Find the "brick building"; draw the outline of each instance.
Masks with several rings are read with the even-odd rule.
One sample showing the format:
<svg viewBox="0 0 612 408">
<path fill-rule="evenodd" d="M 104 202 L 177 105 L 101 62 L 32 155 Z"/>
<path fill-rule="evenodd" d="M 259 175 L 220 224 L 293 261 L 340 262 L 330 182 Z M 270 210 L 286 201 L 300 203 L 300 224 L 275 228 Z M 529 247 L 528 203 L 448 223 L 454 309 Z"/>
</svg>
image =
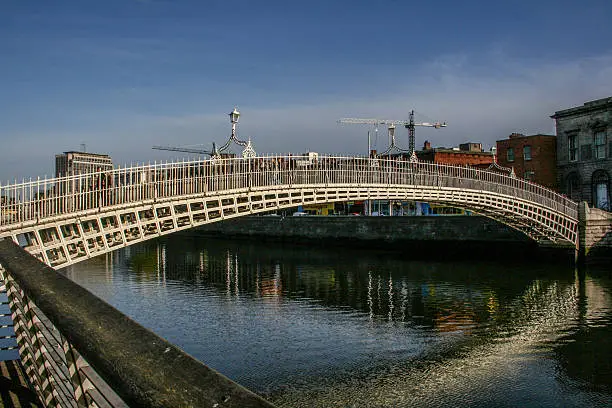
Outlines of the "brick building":
<svg viewBox="0 0 612 408">
<path fill-rule="evenodd" d="M 503 167 L 514 168 L 516 177 L 535 182 L 550 188 L 557 189 L 556 154 L 556 137 L 552 135 L 537 134 L 528 136 L 518 133 L 513 133 L 506 139 L 496 141 L 497 153 L 497 161 L 499 165 Z"/>
<path fill-rule="evenodd" d="M 436 148 L 431 148 L 431 144 L 427 141 L 424 142 L 423 150 L 415 152 L 419 161 L 429 162 L 442 164 L 463 165 L 467 165 L 482 168 L 486 168 L 493 163 L 493 153 L 482 151 L 482 143 L 466 143 L 462 144 L 457 148 L 446 148 L 442 147 Z"/>
<path fill-rule="evenodd" d="M 611 201 L 612 155 L 612 97 L 587 102 L 580 106 L 558 111 L 550 117 L 556 120 L 557 142 L 557 172 L 560 191 L 574 200 L 588 202 L 589 206 L 608 210 L 612 210 Z"/>
</svg>

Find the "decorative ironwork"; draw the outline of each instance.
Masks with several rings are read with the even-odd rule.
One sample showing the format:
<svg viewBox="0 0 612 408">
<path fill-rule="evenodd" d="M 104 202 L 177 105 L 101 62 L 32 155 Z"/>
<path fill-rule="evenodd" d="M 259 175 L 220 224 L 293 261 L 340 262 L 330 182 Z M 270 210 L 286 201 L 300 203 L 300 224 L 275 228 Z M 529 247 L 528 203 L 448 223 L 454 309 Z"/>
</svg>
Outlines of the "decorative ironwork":
<svg viewBox="0 0 612 408">
<path fill-rule="evenodd" d="M 487 171 L 499 172 L 499 173 L 506 174 L 512 178 L 516 178 L 516 173 L 515 175 L 514 167 L 504 167 L 498 164 L 496 157 L 494 154 L 493 159 L 493 163 L 491 163 L 487 169 Z"/>
<path fill-rule="evenodd" d="M 396 145 L 395 134 L 395 126 L 392 122 L 388 127 L 388 133 L 390 141 L 389 146 L 386 150 L 378 155 L 384 157 L 388 155 L 392 155 L 394 151 L 396 154 L 407 153 L 414 153 L 414 148 L 412 151 L 403 149 Z"/>
<path fill-rule="evenodd" d="M 244 148 L 242 155 L 243 158 L 252 158 L 256 156 L 256 154 L 250 139 L 245 141 L 237 139 L 236 132 L 236 126 L 238 122 L 240 114 L 235 106 L 233 111 L 229 113 L 230 121 L 232 125 L 232 129 L 230 137 L 225 144 L 218 149 L 218 151 L 215 151 L 215 157 L 221 157 L 221 153 L 226 153 L 230 146 L 232 142 Z"/>
<path fill-rule="evenodd" d="M 251 142 L 249 139 L 245 148 L 242 153 L 242 157 L 245 158 L 254 158 L 256 157 L 256 153 L 252 146 Z"/>
<path fill-rule="evenodd" d="M 578 205 L 566 197 L 542 186 L 500 173 L 465 167 L 411 161 L 400 158 L 317 156 L 316 160 L 298 156 L 270 156 L 266 157 L 224 158 L 155 164 L 120 168 L 110 171 L 31 181 L 0 187 L 0 237 L 9 237 L 47 264 L 55 268 L 66 266 L 120 247 L 217 220 L 310 203 L 380 199 L 423 201 L 451 205 L 481 213 L 521 230 L 534 239 L 562 240 L 577 244 Z M 338 191 L 347 191 L 344 196 L 338 195 Z"/>
</svg>

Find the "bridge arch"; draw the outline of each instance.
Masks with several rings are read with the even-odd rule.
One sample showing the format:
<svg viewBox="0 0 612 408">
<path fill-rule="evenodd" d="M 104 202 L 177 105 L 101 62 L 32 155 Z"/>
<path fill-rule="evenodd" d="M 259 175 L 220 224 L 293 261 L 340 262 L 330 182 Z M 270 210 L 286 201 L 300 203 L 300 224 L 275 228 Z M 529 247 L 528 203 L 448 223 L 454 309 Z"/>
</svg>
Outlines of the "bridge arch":
<svg viewBox="0 0 612 408">
<path fill-rule="evenodd" d="M 404 160 L 355 157 L 337 157 L 271 156 L 267 157 L 218 159 L 153 164 L 116 169 L 110 172 L 84 174 L 46 180 L 38 180 L 0 187 L 3 199 L 0 209 L 0 237 L 9 237 L 52 268 L 60 268 L 126 246 L 171 233 L 226 219 L 309 204 L 363 200 L 386 200 L 423 201 L 459 207 L 484 215 L 517 229 L 537 241 L 565 242 L 577 246 L 577 204 L 554 192 L 536 184 L 492 172 L 465 167 L 423 163 L 413 163 Z"/>
</svg>

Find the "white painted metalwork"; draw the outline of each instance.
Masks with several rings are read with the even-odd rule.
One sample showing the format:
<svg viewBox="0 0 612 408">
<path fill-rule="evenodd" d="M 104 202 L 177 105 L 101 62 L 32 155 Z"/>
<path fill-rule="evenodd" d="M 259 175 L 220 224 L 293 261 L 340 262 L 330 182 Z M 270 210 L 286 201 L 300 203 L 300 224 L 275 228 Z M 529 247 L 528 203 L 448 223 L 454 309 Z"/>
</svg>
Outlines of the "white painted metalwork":
<svg viewBox="0 0 612 408">
<path fill-rule="evenodd" d="M 536 184 L 497 173 L 468 167 L 444 165 L 396 159 L 321 156 L 304 166 L 304 155 L 235 158 L 159 163 L 120 168 L 109 171 L 47 179 L 40 179 L 0 186 L 0 237 L 10 237 L 42 261 L 57 269 L 121 247 L 174 232 L 225 219 L 306 204 L 381 199 L 424 201 L 445 204 L 473 211 L 495 219 L 519 230 L 538 241 L 564 241 L 577 246 L 578 207 L 576 203 L 551 190 Z"/>
<path fill-rule="evenodd" d="M 256 157 L 256 153 L 253 147 L 250 139 L 249 139 L 245 148 L 242 152 L 242 157 L 245 158 L 251 159 Z"/>
</svg>

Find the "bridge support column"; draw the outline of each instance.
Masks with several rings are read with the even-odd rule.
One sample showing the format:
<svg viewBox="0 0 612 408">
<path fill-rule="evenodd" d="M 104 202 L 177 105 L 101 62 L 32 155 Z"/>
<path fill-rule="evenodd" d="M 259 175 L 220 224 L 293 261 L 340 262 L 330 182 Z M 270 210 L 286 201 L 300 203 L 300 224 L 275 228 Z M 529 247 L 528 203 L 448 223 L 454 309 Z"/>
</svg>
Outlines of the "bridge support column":
<svg viewBox="0 0 612 408">
<path fill-rule="evenodd" d="M 612 213 L 594 208 L 589 208 L 588 203 L 584 201 L 579 204 L 578 212 L 579 222 L 578 228 L 579 236 L 577 259 L 577 264 L 584 264 L 592 255 L 605 258 L 612 257 Z"/>
</svg>

